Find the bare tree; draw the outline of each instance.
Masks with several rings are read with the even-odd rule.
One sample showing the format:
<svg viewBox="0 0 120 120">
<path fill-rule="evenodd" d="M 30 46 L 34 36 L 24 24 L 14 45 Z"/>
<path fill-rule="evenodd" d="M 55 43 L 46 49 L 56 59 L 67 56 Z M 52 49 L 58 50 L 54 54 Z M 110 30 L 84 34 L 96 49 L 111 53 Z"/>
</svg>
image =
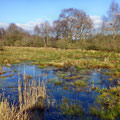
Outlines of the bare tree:
<svg viewBox="0 0 120 120">
<path fill-rule="evenodd" d="M 61 23 L 62 30 L 61 31 L 63 35 L 64 38 L 69 39 L 72 41 L 75 28 L 76 21 L 75 14 L 78 10 L 79 12 L 79 10 L 71 8 L 67 9 L 62 10 L 61 15 L 60 13 L 59 19 Z"/>
<path fill-rule="evenodd" d="M 5 34 L 5 30 L 2 28 L 0 28 L 0 50 L 3 50 L 3 42 Z"/>
<path fill-rule="evenodd" d="M 103 28 L 107 33 L 112 34 L 113 38 L 113 42 L 115 39 L 116 34 L 118 34 L 120 30 L 120 8 L 118 4 L 119 3 L 117 3 L 114 1 L 113 1 L 110 6 L 109 9 L 107 16 L 104 17 L 103 24 L 104 25 Z"/>
<path fill-rule="evenodd" d="M 53 23 L 53 27 L 52 25 L 53 31 L 52 29 L 53 35 L 56 39 L 57 40 L 59 40 L 61 37 L 61 22 L 59 20 L 55 20 Z"/>
<path fill-rule="evenodd" d="M 75 18 L 77 18 L 76 25 L 76 32 L 75 36 L 78 40 L 79 37 L 80 40 L 86 38 L 84 37 L 88 37 L 86 36 L 91 33 L 91 29 L 93 28 L 93 23 L 89 16 L 84 12 L 84 11 L 80 10 L 75 14 Z"/>
<path fill-rule="evenodd" d="M 61 22 L 61 27 L 62 27 L 61 31 L 63 35 L 63 37 L 64 37 L 71 40 L 76 39 L 83 39 L 85 36 L 86 35 L 89 33 L 92 27 L 92 20 L 90 18 L 84 11 L 72 8 L 68 8 L 70 9 L 64 9 L 61 13 L 59 17 L 59 21 Z"/>
<path fill-rule="evenodd" d="M 47 47 L 48 40 L 51 33 L 51 27 L 49 22 L 47 21 L 45 22 L 40 24 L 40 34 L 44 41 L 44 47 Z"/>
<path fill-rule="evenodd" d="M 40 33 L 40 28 L 37 24 L 34 28 L 34 33 L 37 35 L 41 34 Z"/>
</svg>

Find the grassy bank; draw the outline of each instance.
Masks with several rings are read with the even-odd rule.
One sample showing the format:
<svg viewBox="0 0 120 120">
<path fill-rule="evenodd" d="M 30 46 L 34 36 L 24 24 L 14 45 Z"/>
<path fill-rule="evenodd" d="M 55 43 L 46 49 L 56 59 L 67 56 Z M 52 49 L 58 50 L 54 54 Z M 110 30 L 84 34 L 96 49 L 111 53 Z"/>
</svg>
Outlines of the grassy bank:
<svg viewBox="0 0 120 120">
<path fill-rule="evenodd" d="M 66 65 L 72 64 L 76 66 L 78 69 L 85 68 L 103 68 L 116 69 L 120 67 L 120 53 L 109 52 L 97 51 L 76 50 L 70 50 L 72 49 L 65 50 L 50 48 L 44 48 L 26 47 L 4 47 L 4 51 L 0 51 L 0 64 L 3 65 L 22 62 L 29 61 L 33 61 L 35 65 L 36 64 L 42 67 L 47 66 L 54 65 L 52 66 L 62 67 Z"/>
</svg>

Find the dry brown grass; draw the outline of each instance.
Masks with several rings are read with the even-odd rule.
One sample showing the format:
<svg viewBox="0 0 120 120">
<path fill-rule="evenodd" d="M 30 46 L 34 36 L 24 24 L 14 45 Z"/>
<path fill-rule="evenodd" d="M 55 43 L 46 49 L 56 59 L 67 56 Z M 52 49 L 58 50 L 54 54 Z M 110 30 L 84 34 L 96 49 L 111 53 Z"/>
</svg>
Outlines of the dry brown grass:
<svg viewBox="0 0 120 120">
<path fill-rule="evenodd" d="M 32 83 L 24 81 L 24 87 L 22 92 L 21 84 L 21 80 L 19 77 L 18 83 L 19 99 L 19 106 L 15 106 L 14 104 L 10 106 L 9 102 L 8 101 L 4 96 L 5 95 L 1 95 L 0 110 L 0 120 L 29 120 L 31 116 L 31 110 L 36 109 L 36 108 L 39 109 L 43 110 L 44 108 L 44 102 L 46 95 L 46 90 L 44 82 L 40 83 L 40 79 L 39 81 L 39 85 L 34 81 L 30 82 Z M 25 75 L 24 76 L 24 80 L 26 80 Z"/>
</svg>

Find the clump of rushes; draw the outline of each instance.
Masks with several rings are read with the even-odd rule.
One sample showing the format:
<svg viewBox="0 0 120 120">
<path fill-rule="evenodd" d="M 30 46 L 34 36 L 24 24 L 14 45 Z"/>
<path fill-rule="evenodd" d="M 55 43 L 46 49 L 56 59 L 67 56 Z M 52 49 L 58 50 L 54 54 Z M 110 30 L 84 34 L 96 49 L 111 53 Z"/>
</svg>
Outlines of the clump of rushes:
<svg viewBox="0 0 120 120">
<path fill-rule="evenodd" d="M 13 119 L 15 116 L 17 112 L 16 110 L 17 110 L 16 107 L 13 105 L 10 107 L 10 105 L 9 102 L 7 101 L 7 99 L 4 98 L 4 96 L 1 95 L 1 97 L 0 100 L 2 101 L 0 102 L 0 118 L 1 120 L 12 120 L 12 119 L 15 120 L 15 119 Z M 17 119 L 17 120 L 19 120 Z M 16 116 L 17 117 L 17 116 Z"/>
<path fill-rule="evenodd" d="M 113 120 L 119 118 L 120 114 L 120 87 L 112 87 L 109 89 L 105 89 L 100 91 L 101 93 L 102 94 L 98 95 L 97 99 L 97 103 L 101 106 L 98 107 L 100 108 L 94 107 L 91 108 L 91 113 L 94 115 L 100 116 L 101 118 L 106 119 Z"/>
</svg>

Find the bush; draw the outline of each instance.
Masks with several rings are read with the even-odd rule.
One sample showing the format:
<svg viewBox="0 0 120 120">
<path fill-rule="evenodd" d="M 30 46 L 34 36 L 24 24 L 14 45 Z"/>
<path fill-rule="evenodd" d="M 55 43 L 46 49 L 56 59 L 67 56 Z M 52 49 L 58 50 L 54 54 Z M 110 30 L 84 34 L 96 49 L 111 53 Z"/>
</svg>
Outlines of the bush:
<svg viewBox="0 0 120 120">
<path fill-rule="evenodd" d="M 58 48 L 65 49 L 70 48 L 68 46 L 68 42 L 66 40 L 60 39 L 62 40 L 58 40 L 56 44 L 57 49 Z"/>
</svg>

